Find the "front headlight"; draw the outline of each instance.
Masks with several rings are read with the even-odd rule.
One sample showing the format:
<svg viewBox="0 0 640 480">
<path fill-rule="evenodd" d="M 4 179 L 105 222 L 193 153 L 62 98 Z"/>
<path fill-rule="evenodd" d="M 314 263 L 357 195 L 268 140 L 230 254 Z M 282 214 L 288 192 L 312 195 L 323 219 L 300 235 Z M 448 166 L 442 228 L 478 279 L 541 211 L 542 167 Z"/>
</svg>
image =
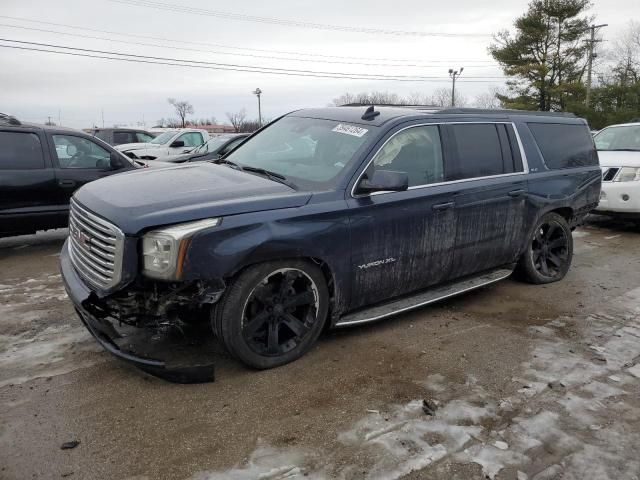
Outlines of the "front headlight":
<svg viewBox="0 0 640 480">
<path fill-rule="evenodd" d="M 640 181 L 640 168 L 630 167 L 622 167 L 618 173 L 614 181 L 617 182 Z"/>
<path fill-rule="evenodd" d="M 142 273 L 148 277 L 163 280 L 179 280 L 182 274 L 182 265 L 189 241 L 194 234 L 204 229 L 216 226 L 221 223 L 221 218 L 212 218 L 193 222 L 178 224 L 157 230 L 151 231 L 144 235 L 142 241 L 143 267 Z"/>
</svg>

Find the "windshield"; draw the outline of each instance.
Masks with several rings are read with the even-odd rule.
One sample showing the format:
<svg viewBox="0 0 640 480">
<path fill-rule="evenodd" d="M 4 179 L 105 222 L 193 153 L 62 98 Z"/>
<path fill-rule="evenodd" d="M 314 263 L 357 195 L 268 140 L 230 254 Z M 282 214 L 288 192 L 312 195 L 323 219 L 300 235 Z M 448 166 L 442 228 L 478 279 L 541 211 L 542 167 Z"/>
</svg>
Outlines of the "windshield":
<svg viewBox="0 0 640 480">
<path fill-rule="evenodd" d="M 640 151 L 640 125 L 630 125 L 628 126 L 610 127 L 599 132 L 594 138 L 596 144 L 597 150 L 602 151 L 629 150 L 636 151 Z"/>
<path fill-rule="evenodd" d="M 373 136 L 372 126 L 363 127 L 337 121 L 288 116 L 272 124 L 236 149 L 226 159 L 240 165 L 268 170 L 289 178 L 297 185 L 306 184 L 311 187 L 328 186 L 353 159 L 354 155 L 367 139 Z"/>
<path fill-rule="evenodd" d="M 198 147 L 194 150 L 194 153 L 205 153 L 212 152 L 216 150 L 225 144 L 229 139 L 229 137 L 218 136 L 211 139 L 202 145 Z"/>
<path fill-rule="evenodd" d="M 148 143 L 155 144 L 164 144 L 168 142 L 177 132 L 178 131 L 168 131 L 163 133 L 156 137 Z"/>
</svg>

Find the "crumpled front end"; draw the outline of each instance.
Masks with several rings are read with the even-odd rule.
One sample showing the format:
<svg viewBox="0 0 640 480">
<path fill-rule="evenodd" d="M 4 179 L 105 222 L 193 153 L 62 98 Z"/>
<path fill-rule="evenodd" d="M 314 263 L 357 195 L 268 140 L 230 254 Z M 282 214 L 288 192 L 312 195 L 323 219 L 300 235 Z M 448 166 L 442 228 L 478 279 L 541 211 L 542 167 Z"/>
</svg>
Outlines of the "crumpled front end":
<svg viewBox="0 0 640 480">
<path fill-rule="evenodd" d="M 211 355 L 213 348 L 213 339 L 209 322 L 211 305 L 218 301 L 224 290 L 224 285 L 213 285 L 202 282 L 193 282 L 182 284 L 166 284 L 136 279 L 119 290 L 100 296 L 72 263 L 73 248 L 71 244 L 72 240 L 68 239 L 64 244 L 60 257 L 61 273 L 66 290 L 81 320 L 97 341 L 110 353 L 156 376 L 179 383 L 198 383 L 214 380 L 214 370 Z"/>
</svg>

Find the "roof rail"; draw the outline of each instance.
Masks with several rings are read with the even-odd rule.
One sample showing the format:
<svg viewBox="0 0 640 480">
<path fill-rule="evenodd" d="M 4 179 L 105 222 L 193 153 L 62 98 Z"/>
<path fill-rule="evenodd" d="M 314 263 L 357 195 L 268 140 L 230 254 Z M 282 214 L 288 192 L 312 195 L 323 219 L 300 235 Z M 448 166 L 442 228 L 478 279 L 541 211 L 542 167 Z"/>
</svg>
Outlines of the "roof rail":
<svg viewBox="0 0 640 480">
<path fill-rule="evenodd" d="M 340 107 L 367 107 L 372 106 L 381 107 L 404 108 L 417 110 L 421 110 L 438 111 L 444 108 L 440 107 L 431 105 L 415 105 L 393 104 L 382 104 L 373 102 L 371 103 L 352 103 L 340 105 Z"/>
<path fill-rule="evenodd" d="M 19 121 L 19 120 L 12 116 L 7 114 L 1 113 L 0 114 L 0 125 L 11 125 L 18 126 L 23 124 Z"/>
<path fill-rule="evenodd" d="M 574 113 L 564 112 L 531 111 L 524 110 L 506 109 L 491 109 L 469 108 L 447 108 L 438 111 L 438 113 L 449 114 L 490 114 L 513 115 L 547 116 L 556 117 L 564 117 L 575 118 Z"/>
</svg>

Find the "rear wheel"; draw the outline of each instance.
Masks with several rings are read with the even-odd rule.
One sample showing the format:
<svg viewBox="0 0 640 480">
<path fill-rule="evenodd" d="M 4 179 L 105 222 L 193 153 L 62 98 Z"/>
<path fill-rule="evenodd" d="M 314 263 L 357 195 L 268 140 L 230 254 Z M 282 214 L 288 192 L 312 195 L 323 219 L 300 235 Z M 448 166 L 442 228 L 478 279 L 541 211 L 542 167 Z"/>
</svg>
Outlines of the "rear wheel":
<svg viewBox="0 0 640 480">
<path fill-rule="evenodd" d="M 308 351 L 321 333 L 328 312 L 328 291 L 324 277 L 318 266 L 301 260 L 264 263 L 250 267 L 237 277 L 216 310 L 214 329 L 230 352 L 247 365 L 261 369 L 271 368 L 288 363 L 298 358 Z"/>
<path fill-rule="evenodd" d="M 542 284 L 554 282 L 563 279 L 571 266 L 573 251 L 573 241 L 571 229 L 564 217 L 555 213 L 548 213 L 541 218 L 535 228 L 532 237 L 529 241 L 526 249 L 519 261 L 518 267 L 520 275 L 525 281 L 536 284 Z"/>
</svg>

